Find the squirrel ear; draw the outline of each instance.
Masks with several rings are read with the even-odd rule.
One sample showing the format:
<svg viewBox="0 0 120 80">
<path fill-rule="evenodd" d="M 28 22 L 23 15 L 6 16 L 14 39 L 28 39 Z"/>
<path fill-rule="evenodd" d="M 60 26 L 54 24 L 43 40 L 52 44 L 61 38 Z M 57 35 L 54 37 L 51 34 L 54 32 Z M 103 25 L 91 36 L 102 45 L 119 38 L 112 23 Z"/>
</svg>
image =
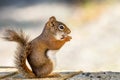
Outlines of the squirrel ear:
<svg viewBox="0 0 120 80">
<path fill-rule="evenodd" d="M 51 17 L 50 17 L 48 22 L 46 23 L 46 27 L 49 28 L 49 27 L 53 27 L 56 20 L 57 19 L 53 16 Z"/>
<path fill-rule="evenodd" d="M 49 18 L 49 20 L 50 22 L 55 21 L 56 21 L 56 18 L 53 16 Z"/>
</svg>

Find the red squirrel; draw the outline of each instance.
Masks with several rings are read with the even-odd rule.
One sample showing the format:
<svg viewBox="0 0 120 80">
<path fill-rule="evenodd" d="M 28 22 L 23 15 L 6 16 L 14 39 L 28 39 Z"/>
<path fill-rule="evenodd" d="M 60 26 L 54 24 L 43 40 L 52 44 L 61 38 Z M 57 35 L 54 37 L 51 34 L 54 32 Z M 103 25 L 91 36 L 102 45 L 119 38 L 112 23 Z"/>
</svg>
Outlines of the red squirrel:
<svg viewBox="0 0 120 80">
<path fill-rule="evenodd" d="M 51 17 L 50 17 L 47 23 L 46 23 L 44 28 L 42 32 L 39 36 L 34 39 L 30 41 L 29 41 L 27 36 L 22 32 L 22 30 L 19 32 L 16 31 L 11 29 L 7 29 L 6 32 L 6 36 L 5 34 L 4 39 L 8 40 L 9 41 L 13 41 L 18 43 L 19 44 L 17 48 L 15 59 L 16 68 L 17 68 L 19 72 L 23 74 L 26 78 L 40 78 L 49 76 L 53 70 L 54 65 L 53 64 L 53 60 L 52 62 L 51 57 L 52 53 L 53 55 L 57 53 L 54 53 L 61 48 L 65 43 L 71 40 L 71 37 L 67 35 L 71 33 L 71 30 L 63 23 L 59 21 L 58 22 L 54 16 Z M 28 64 L 29 63 L 32 70 L 29 69 L 26 64 L 26 60 L 28 60 Z"/>
</svg>

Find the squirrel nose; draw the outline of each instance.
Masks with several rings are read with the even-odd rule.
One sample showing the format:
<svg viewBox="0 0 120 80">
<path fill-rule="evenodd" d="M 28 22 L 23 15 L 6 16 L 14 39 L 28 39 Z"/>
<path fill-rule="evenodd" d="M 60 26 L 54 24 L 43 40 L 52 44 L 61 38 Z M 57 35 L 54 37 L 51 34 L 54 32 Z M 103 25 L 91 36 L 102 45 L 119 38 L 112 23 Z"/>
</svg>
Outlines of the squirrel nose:
<svg viewBox="0 0 120 80">
<path fill-rule="evenodd" d="M 67 34 L 70 34 L 72 32 L 69 30 L 68 29 Z"/>
</svg>

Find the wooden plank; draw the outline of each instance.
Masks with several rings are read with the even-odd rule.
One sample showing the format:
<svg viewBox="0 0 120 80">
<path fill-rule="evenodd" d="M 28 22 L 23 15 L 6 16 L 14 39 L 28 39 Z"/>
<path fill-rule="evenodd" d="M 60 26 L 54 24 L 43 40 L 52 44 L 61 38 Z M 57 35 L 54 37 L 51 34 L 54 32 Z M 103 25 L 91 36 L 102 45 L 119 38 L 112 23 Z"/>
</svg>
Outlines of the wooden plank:
<svg viewBox="0 0 120 80">
<path fill-rule="evenodd" d="M 12 67 L 0 67 L 0 79 L 7 79 L 22 80 L 120 80 L 120 72 L 109 72 L 111 71 L 105 72 L 59 72 L 57 73 L 61 75 L 61 77 L 51 78 L 39 78 L 29 79 L 25 79 L 22 75 L 18 73 L 16 68 Z"/>
</svg>

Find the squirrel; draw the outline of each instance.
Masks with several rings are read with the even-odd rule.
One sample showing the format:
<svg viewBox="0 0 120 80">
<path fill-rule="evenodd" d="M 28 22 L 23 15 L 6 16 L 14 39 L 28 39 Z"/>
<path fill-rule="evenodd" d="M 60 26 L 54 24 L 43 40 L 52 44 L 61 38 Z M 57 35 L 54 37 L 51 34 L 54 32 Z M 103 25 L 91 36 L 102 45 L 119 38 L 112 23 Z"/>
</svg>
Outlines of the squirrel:
<svg viewBox="0 0 120 80">
<path fill-rule="evenodd" d="M 18 43 L 18 45 L 15 57 L 15 65 L 19 72 L 25 76 L 25 78 L 41 78 L 49 76 L 52 72 L 54 67 L 53 61 L 51 57 L 53 57 L 50 55 L 55 55 L 56 53 L 64 44 L 72 39 L 69 35 L 71 32 L 71 30 L 63 23 L 59 21 L 58 22 L 54 16 L 53 16 L 49 18 L 49 19 L 45 25 L 45 26 L 42 32 L 39 36 L 34 39 L 30 41 L 29 42 L 28 35 L 27 37 L 21 29 L 19 32 L 12 29 L 7 29 L 5 32 L 4 39 L 9 41 L 13 41 Z M 26 59 L 30 65 L 30 66 L 32 70 L 29 69 L 26 64 Z"/>
</svg>

